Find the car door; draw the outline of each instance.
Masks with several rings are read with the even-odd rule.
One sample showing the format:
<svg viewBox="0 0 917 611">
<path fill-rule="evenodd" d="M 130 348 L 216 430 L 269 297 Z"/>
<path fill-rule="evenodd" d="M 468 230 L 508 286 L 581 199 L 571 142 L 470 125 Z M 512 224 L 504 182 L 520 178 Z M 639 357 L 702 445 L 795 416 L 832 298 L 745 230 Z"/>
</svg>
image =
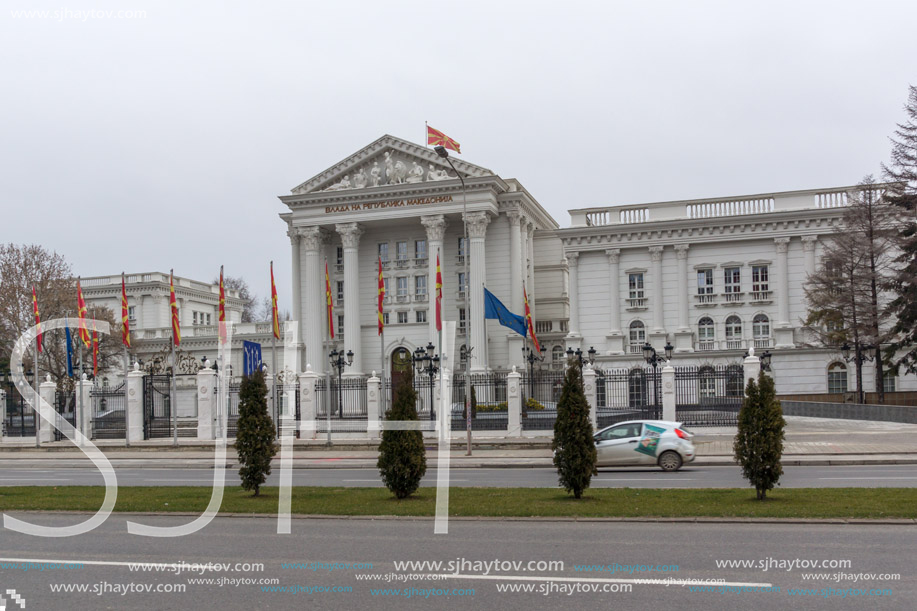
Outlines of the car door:
<svg viewBox="0 0 917 611">
<path fill-rule="evenodd" d="M 596 444 L 599 464 L 607 466 L 637 464 L 640 459 L 640 454 L 635 451 L 642 427 L 640 423 L 630 423 L 611 427 L 603 431 L 598 435 Z"/>
</svg>

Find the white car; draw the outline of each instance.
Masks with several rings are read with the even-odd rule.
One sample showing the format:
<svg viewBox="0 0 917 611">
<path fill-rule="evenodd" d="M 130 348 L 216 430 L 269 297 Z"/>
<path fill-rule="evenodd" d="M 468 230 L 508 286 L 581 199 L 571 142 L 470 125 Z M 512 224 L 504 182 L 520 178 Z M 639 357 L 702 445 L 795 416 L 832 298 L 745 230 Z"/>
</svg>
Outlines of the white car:
<svg viewBox="0 0 917 611">
<path fill-rule="evenodd" d="M 657 465 L 665 471 L 676 471 L 685 463 L 692 462 L 695 458 L 695 448 L 692 440 L 694 435 L 677 422 L 650 420 L 620 422 L 603 429 L 594 435 L 598 457 L 597 466 L 622 466 Z"/>
</svg>

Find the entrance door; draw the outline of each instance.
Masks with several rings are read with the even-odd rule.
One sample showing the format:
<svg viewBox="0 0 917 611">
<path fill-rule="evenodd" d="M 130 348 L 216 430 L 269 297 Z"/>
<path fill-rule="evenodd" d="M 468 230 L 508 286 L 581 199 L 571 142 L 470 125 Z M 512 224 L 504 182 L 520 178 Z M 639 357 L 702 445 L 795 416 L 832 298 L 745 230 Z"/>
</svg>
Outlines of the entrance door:
<svg viewBox="0 0 917 611">
<path fill-rule="evenodd" d="M 411 354 L 406 348 L 400 347 L 393 351 L 391 357 L 391 382 L 392 394 L 389 400 L 393 401 L 395 390 L 403 381 L 410 383 L 413 375 L 413 363 L 411 358 Z"/>
</svg>

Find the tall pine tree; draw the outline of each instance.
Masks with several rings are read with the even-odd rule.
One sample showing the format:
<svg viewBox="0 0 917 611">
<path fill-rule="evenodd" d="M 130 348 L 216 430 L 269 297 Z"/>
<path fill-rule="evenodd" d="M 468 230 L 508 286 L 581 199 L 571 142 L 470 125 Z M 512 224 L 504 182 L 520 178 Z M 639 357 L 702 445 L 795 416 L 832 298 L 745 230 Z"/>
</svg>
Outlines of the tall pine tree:
<svg viewBox="0 0 917 611">
<path fill-rule="evenodd" d="M 258 371 L 242 379 L 239 392 L 240 398 L 236 441 L 235 445 L 241 466 L 239 472 L 243 490 L 254 490 L 254 495 L 259 496 L 261 486 L 271 472 L 271 461 L 276 453 L 274 424 L 269 414 L 266 397 L 267 391 L 263 372 Z"/>
<path fill-rule="evenodd" d="M 421 430 L 383 430 L 379 457 L 377 463 L 383 483 L 399 500 L 408 497 L 418 489 L 420 482 L 426 471 L 426 456 Z M 411 376 L 405 376 L 395 391 L 392 407 L 386 412 L 385 419 L 389 421 L 419 421 L 416 409 L 416 393 L 413 388 Z"/>
<path fill-rule="evenodd" d="M 552 446 L 554 453 L 553 461 L 558 473 L 560 484 L 568 493 L 572 492 L 575 498 L 580 499 L 585 489 L 589 487 L 592 475 L 597 475 L 597 456 L 592 425 L 589 415 L 589 406 L 584 393 L 580 364 L 572 363 L 567 369 L 564 383 L 558 404 Z"/>
<path fill-rule="evenodd" d="M 745 393 L 745 398 L 738 416 L 738 431 L 734 441 L 734 453 L 736 460 L 742 467 L 743 476 L 756 488 L 757 500 L 764 500 L 767 492 L 777 484 L 783 472 L 781 462 L 785 432 L 785 424 L 780 403 L 776 397 L 774 380 L 760 371 L 757 382 L 749 378 Z"/>
</svg>

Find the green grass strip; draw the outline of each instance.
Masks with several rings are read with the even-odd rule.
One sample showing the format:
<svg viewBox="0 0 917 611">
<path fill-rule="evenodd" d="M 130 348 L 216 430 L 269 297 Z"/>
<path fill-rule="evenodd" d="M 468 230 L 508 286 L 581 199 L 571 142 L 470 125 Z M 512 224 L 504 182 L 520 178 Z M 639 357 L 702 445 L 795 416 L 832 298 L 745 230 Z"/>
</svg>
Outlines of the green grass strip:
<svg viewBox="0 0 917 611">
<path fill-rule="evenodd" d="M 917 518 L 917 488 L 866 488 L 778 489 L 770 492 L 764 502 L 756 501 L 752 489 L 697 489 L 665 490 L 622 488 L 589 489 L 582 500 L 576 500 L 556 488 L 451 488 L 450 493 L 450 516 L 514 517 L 748 517 L 773 518 Z M 295 487 L 292 492 L 292 513 L 297 514 L 413 516 L 433 516 L 435 511 L 435 488 L 423 488 L 411 498 L 399 501 L 382 488 Z M 0 511 L 25 510 L 63 510 L 96 511 L 102 503 L 105 488 L 94 486 L 20 487 L 0 487 Z M 134 512 L 203 512 L 210 498 L 210 487 L 120 487 L 115 511 Z M 263 488 L 260 498 L 238 488 L 226 488 L 222 512 L 249 514 L 276 514 L 278 488 Z"/>
</svg>

